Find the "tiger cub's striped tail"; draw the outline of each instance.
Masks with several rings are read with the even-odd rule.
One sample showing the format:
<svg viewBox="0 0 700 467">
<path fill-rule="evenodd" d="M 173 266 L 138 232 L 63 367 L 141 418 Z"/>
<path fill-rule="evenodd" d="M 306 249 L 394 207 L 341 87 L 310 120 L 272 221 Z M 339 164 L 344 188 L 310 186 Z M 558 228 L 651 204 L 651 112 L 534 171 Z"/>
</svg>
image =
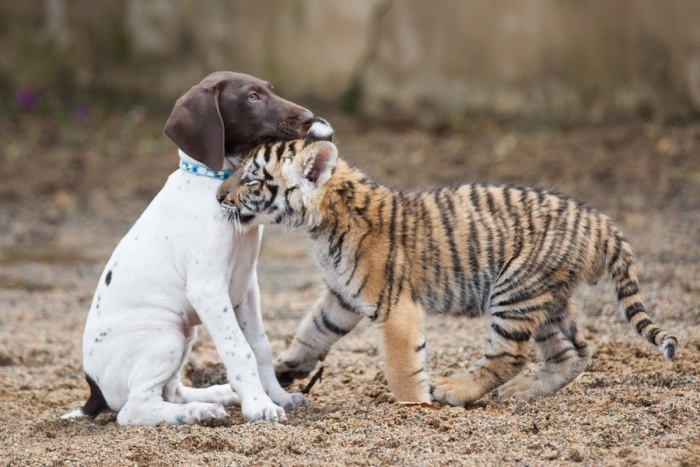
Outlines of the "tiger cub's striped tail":
<svg viewBox="0 0 700 467">
<path fill-rule="evenodd" d="M 613 229 L 605 245 L 607 261 L 606 267 L 612 278 L 619 304 L 626 318 L 635 328 L 640 336 L 659 348 L 665 358 L 673 360 L 678 346 L 678 340 L 676 336 L 663 330 L 652 322 L 645 310 L 639 291 L 638 279 L 632 251 L 630 245 L 619 230 Z"/>
</svg>

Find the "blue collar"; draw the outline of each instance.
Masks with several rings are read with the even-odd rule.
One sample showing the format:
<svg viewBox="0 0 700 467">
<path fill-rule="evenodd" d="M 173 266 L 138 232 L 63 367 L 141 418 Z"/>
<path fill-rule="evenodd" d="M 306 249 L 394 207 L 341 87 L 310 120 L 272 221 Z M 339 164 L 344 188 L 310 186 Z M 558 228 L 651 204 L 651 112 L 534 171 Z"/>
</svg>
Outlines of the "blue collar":
<svg viewBox="0 0 700 467">
<path fill-rule="evenodd" d="M 204 165 L 200 164 L 193 163 L 180 159 L 179 168 L 184 171 L 191 173 L 195 175 L 203 176 L 220 180 L 225 180 L 233 174 L 234 170 L 223 170 L 215 171 Z"/>
</svg>

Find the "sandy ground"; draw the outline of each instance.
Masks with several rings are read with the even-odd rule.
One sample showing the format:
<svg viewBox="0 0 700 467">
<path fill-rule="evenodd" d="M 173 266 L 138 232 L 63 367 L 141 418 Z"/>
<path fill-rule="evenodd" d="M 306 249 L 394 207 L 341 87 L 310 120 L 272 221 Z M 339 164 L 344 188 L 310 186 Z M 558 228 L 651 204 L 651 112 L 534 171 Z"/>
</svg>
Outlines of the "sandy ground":
<svg viewBox="0 0 700 467">
<path fill-rule="evenodd" d="M 549 398 L 528 403 L 498 403 L 491 394 L 469 407 L 426 408 L 398 406 L 389 392 L 382 371 L 378 328 L 366 322 L 340 342 L 327 358 L 324 379 L 310 390 L 307 409 L 288 413 L 289 424 L 244 423 L 238 408 L 231 408 L 229 422 L 215 426 L 121 427 L 110 413 L 91 420 L 60 421 L 60 415 L 81 405 L 88 394 L 81 370 L 81 336 L 87 310 L 101 269 L 114 247 L 177 164 L 174 149 L 161 134 L 162 120 L 135 111 L 94 122 L 75 123 L 30 117 L 0 122 L 0 465 L 231 465 L 235 464 L 326 465 L 504 465 L 568 465 L 700 465 L 700 124 L 666 127 L 639 124 L 584 129 L 517 128 L 486 121 L 466 121 L 458 124 L 387 122 L 375 129 L 364 123 L 334 119 L 341 153 L 382 181 L 409 186 L 426 186 L 466 179 L 519 182 L 549 187 L 582 197 L 616 218 L 638 254 L 642 292 L 654 320 L 680 335 L 682 346 L 674 363 L 665 362 L 656 350 L 642 342 L 617 313 L 609 282 L 577 292 L 579 327 L 595 349 L 592 364 L 575 382 Z M 297 234 L 267 229 L 259 268 L 265 322 L 276 355 L 289 342 L 298 322 L 315 300 L 321 286 L 302 239 Z M 427 328 L 428 368 L 433 375 L 459 373 L 481 354 L 485 337 L 483 320 L 449 316 L 431 316 Z M 206 332 L 201 332 L 186 378 L 198 385 L 220 377 L 219 359 Z"/>
</svg>

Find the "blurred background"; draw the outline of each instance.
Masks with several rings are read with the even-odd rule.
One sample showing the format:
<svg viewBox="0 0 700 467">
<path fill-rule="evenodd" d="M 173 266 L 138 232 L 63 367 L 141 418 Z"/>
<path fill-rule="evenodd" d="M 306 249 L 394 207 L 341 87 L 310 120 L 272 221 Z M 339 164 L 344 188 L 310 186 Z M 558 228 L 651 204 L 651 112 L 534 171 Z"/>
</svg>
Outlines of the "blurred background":
<svg viewBox="0 0 700 467">
<path fill-rule="evenodd" d="M 473 178 L 542 185 L 575 194 L 614 212 L 647 207 L 697 209 L 700 177 L 698 116 L 700 105 L 700 1 L 619 0 L 614 2 L 547 0 L 462 1 L 458 0 L 356 0 L 349 2 L 314 0 L 94 0 L 87 2 L 60 0 L 0 0 L 0 214 L 4 245 L 34 244 L 56 237 L 55 226 L 83 219 L 99 220 L 100 226 L 119 221 L 121 235 L 176 167 L 175 149 L 161 131 L 175 100 L 213 70 L 234 70 L 272 81 L 279 94 L 329 118 L 336 127 L 341 153 L 382 181 L 412 186 L 427 186 Z"/>
<path fill-rule="evenodd" d="M 0 84 L 4 114 L 12 112 L 12 106 L 123 104 L 167 107 L 191 85 L 213 70 L 238 70 L 267 78 L 287 97 L 363 115 L 414 115 L 427 111 L 460 115 L 485 114 L 500 117 L 566 122 L 600 122 L 609 120 L 691 118 L 700 112 L 700 3 L 693 1 L 622 0 L 611 2 L 544 0 L 465 1 L 373 0 L 331 2 L 320 0 L 125 0 L 95 0 L 88 3 L 63 0 L 3 1 L 0 5 Z"/>
</svg>

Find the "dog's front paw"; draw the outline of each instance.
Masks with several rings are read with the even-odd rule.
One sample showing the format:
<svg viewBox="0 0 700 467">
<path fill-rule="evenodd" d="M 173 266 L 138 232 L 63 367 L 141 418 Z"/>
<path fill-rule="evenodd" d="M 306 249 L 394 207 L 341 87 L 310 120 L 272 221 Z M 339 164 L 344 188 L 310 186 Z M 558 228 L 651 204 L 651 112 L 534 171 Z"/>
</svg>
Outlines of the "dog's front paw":
<svg viewBox="0 0 700 467">
<path fill-rule="evenodd" d="M 283 423 L 288 422 L 283 408 L 276 405 L 267 395 L 251 396 L 241 401 L 243 417 L 247 422 L 268 421 Z"/>
<path fill-rule="evenodd" d="M 271 399 L 278 405 L 282 407 L 286 410 L 293 410 L 302 407 L 306 407 L 306 402 L 303 394 L 299 392 L 292 393 L 288 393 L 280 388 L 280 392 L 275 394 L 270 394 Z"/>
<path fill-rule="evenodd" d="M 293 393 L 288 394 L 290 395 L 292 400 L 293 408 L 297 408 L 304 407 L 306 406 L 306 402 L 304 396 L 301 392 L 297 392 Z"/>
</svg>

